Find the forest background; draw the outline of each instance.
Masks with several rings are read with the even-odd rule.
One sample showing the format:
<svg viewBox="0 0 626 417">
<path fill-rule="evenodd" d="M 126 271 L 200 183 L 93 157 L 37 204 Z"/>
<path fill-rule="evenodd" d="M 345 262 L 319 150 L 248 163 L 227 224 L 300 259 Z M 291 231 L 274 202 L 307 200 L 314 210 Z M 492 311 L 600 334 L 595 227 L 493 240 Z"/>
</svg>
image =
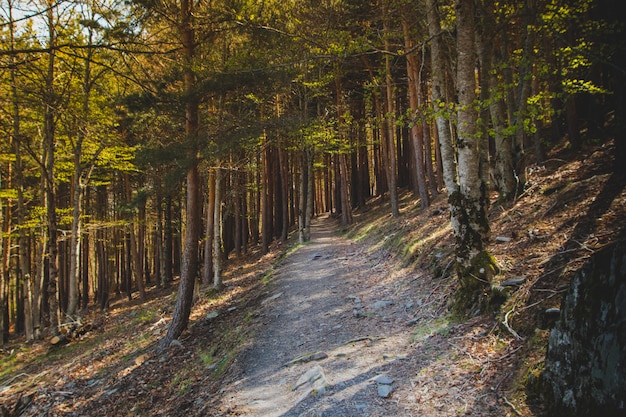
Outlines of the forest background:
<svg viewBox="0 0 626 417">
<path fill-rule="evenodd" d="M 220 289 L 223 264 L 258 244 L 265 253 L 274 240 L 286 240 L 290 231 L 297 231 L 301 241 L 307 240 L 312 216 L 331 211 L 345 225 L 352 223 L 352 213 L 374 196 L 389 200 L 392 217 L 399 216 L 398 190 L 411 190 L 425 210 L 437 195 L 446 191 L 455 239 L 455 268 L 460 283 L 455 302 L 457 312 L 489 311 L 495 298 L 488 285 L 500 268 L 489 252 L 489 201 L 512 202 L 525 191 L 527 167 L 545 162 L 547 151 L 564 140 L 574 150 L 614 140 L 616 172 L 624 172 L 624 134 L 625 38 L 618 0 L 536 1 L 348 1 L 192 1 L 144 0 L 132 2 L 66 1 L 25 2 L 4 0 L 0 18 L 0 135 L 0 324 L 3 344 L 13 335 L 24 334 L 27 340 L 63 333 L 93 302 L 105 311 L 112 296 L 144 299 L 147 285 L 169 286 L 180 275 L 178 297 L 172 322 L 159 347 L 163 349 L 187 327 L 195 286 L 204 283 Z"/>
</svg>

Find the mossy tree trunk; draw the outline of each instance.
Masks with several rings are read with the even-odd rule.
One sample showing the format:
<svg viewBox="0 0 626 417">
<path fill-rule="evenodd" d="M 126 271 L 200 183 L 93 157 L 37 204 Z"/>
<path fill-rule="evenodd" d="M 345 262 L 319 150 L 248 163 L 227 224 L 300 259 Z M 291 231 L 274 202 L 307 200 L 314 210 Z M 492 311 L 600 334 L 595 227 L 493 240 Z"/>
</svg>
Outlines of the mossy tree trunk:
<svg viewBox="0 0 626 417">
<path fill-rule="evenodd" d="M 497 264 L 486 248 L 489 235 L 489 225 L 487 214 L 489 202 L 487 184 L 481 173 L 481 161 L 480 154 L 483 141 L 477 127 L 475 63 L 475 30 L 473 0 L 456 0 L 457 32 L 457 95 L 459 100 L 457 114 L 457 128 L 458 132 L 457 147 L 459 190 L 448 195 L 452 213 L 452 224 L 456 239 L 456 266 L 460 285 L 455 306 L 457 311 L 464 312 L 475 307 L 483 308 L 486 300 L 483 296 L 490 286 L 490 282 L 497 271 Z"/>
</svg>

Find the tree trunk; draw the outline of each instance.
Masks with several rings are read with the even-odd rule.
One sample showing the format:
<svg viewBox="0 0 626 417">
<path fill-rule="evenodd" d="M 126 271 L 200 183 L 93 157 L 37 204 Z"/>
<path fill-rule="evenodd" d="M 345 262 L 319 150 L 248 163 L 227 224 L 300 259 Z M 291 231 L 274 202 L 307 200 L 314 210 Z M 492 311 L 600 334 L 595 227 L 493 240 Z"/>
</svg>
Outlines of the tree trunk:
<svg viewBox="0 0 626 417">
<path fill-rule="evenodd" d="M 58 257 L 57 226 L 55 188 L 55 143 L 56 95 L 54 90 L 55 70 L 56 37 L 54 9 L 52 2 L 49 0 L 47 14 L 48 36 L 48 66 L 45 78 L 45 89 L 44 138 L 43 176 L 45 183 L 45 197 L 48 232 L 48 252 L 47 256 L 48 266 L 48 300 L 51 331 L 53 335 L 58 335 L 60 323 L 59 298 L 57 286 L 58 282 Z"/>
<path fill-rule="evenodd" d="M 20 226 L 24 225 L 26 210 L 24 202 L 24 180 L 22 158 L 20 108 L 16 74 L 17 70 L 16 55 L 10 54 L 10 66 L 11 100 L 13 115 L 13 123 L 12 142 L 15 155 L 15 182 L 12 186 L 17 189 L 17 224 Z M 23 227 L 18 227 L 18 252 L 19 273 L 23 280 L 25 300 L 24 299 L 26 340 L 30 341 L 38 337 L 39 327 L 39 320 L 32 315 L 35 309 L 33 305 L 34 301 L 33 297 L 34 283 L 31 273 L 30 260 L 28 252 L 28 240 L 27 230 Z M 15 46 L 15 28 L 13 22 L 13 8 L 10 1 L 8 5 L 9 19 L 10 46 L 12 52 Z M 0 300 L 0 309 L 4 304 L 4 300 Z M 6 245 L 5 250 L 10 251 L 10 246 Z M 2 247 L 0 247 L 0 253 L 2 253 Z M 4 285 L 0 285 L 0 291 Z"/>
<path fill-rule="evenodd" d="M 306 228 L 306 220 L 305 220 L 307 201 L 306 185 L 308 182 L 308 166 L 309 164 L 307 151 L 304 149 L 301 154 L 300 174 L 299 183 L 298 217 L 298 222 L 299 242 L 302 243 L 308 241 L 308 236 Z"/>
<path fill-rule="evenodd" d="M 288 180 L 289 176 L 288 173 L 289 171 L 287 157 L 280 143 L 278 146 L 278 152 L 280 179 L 282 199 L 281 233 L 281 242 L 285 243 L 288 237 L 289 221 L 289 200 L 288 196 L 289 186 Z"/>
<path fill-rule="evenodd" d="M 488 200 L 487 186 L 481 178 L 480 163 L 480 140 L 477 129 L 475 63 L 475 46 L 474 41 L 475 33 L 473 0 L 456 0 L 457 24 L 457 92 L 459 103 L 457 115 L 458 135 L 457 145 L 459 177 L 459 191 L 450 195 L 450 200 L 452 215 L 452 225 L 456 239 L 456 265 L 461 287 L 458 291 L 456 308 L 460 311 L 465 311 L 476 306 L 484 307 L 482 297 L 485 286 L 488 286 L 496 272 L 497 266 L 493 257 L 487 252 L 486 247 L 489 236 L 489 224 L 487 216 Z"/>
<path fill-rule="evenodd" d="M 10 229 L 10 213 L 8 204 L 3 204 L 3 199 L 0 199 L 0 223 L 1 227 L 0 246 L 0 323 L 0 345 L 9 342 L 10 330 L 9 303 L 9 268 L 11 240 Z"/>
<path fill-rule="evenodd" d="M 426 182 L 424 160 L 424 145 L 422 136 L 420 132 L 421 123 L 418 123 L 419 100 L 418 67 L 418 63 L 414 53 L 409 52 L 406 57 L 407 59 L 407 68 L 409 99 L 409 103 L 413 119 L 410 127 L 411 137 L 415 154 L 415 158 L 417 175 L 418 189 L 420 197 L 422 210 L 426 208 L 430 205 L 430 199 Z M 405 51 L 411 51 L 413 48 L 413 43 L 411 39 L 409 25 L 408 21 L 402 20 L 405 45 Z"/>
<path fill-rule="evenodd" d="M 221 272 L 222 267 L 221 263 L 222 249 L 222 235 L 221 231 L 222 221 L 222 209 L 221 172 L 219 167 L 215 169 L 215 187 L 214 185 L 215 193 L 213 227 L 213 288 L 220 289 L 222 285 Z"/>
<path fill-rule="evenodd" d="M 173 280 L 173 235 L 172 212 L 172 196 L 169 190 L 165 198 L 164 219 L 163 218 L 164 226 L 163 234 L 162 255 L 161 257 L 162 261 L 162 281 L 164 287 L 168 287 Z"/>
<path fill-rule="evenodd" d="M 204 260 L 202 281 L 205 285 L 211 282 L 213 274 L 213 245 L 214 223 L 215 199 L 215 191 L 216 177 L 214 168 L 209 170 L 208 184 L 209 192 L 207 204 L 204 250 Z"/>
<path fill-rule="evenodd" d="M 431 39 L 431 69 L 432 91 L 432 104 L 435 115 L 443 173 L 443 179 L 449 196 L 458 190 L 455 155 L 447 111 L 447 91 L 445 80 L 445 73 L 447 66 L 444 57 L 444 50 L 440 40 L 442 35 L 437 4 L 437 0 L 426 0 L 426 6 L 429 36 Z"/>
<path fill-rule="evenodd" d="M 391 212 L 393 217 L 399 217 L 397 181 L 397 163 L 395 147 L 395 117 L 393 84 L 390 53 L 385 53 L 385 60 L 386 99 L 386 113 L 385 118 L 387 135 L 387 159 L 386 161 L 388 186 L 390 195 Z M 383 26 L 384 46 L 386 51 L 390 51 L 390 45 L 386 18 L 388 10 L 387 9 L 388 5 L 383 0 Z"/>
<path fill-rule="evenodd" d="M 308 162 L 307 167 L 307 186 L 306 190 L 307 194 L 305 216 L 305 235 L 307 242 L 311 237 L 311 223 L 313 214 L 314 206 L 314 172 L 313 172 L 315 153 L 314 155 L 314 150 L 312 147 L 306 150 Z"/>
<path fill-rule="evenodd" d="M 262 167 L 263 171 L 262 174 L 261 203 L 262 205 L 261 210 L 262 218 L 261 227 L 262 253 L 266 254 L 269 250 L 269 246 L 271 242 L 272 230 L 271 224 L 272 222 L 272 210 L 270 202 L 270 152 L 266 135 L 263 135 L 263 148 Z"/>
<path fill-rule="evenodd" d="M 198 271 L 198 244 L 202 226 L 201 215 L 201 187 L 197 156 L 197 141 L 199 122 L 199 104 L 194 94 L 196 84 L 193 63 L 194 59 L 195 37 L 193 26 L 193 19 L 192 2 L 188 0 L 181 0 L 181 23 L 179 28 L 183 47 L 184 63 L 185 131 L 187 140 L 191 141 L 188 157 L 191 167 L 187 174 L 187 196 L 185 242 L 181 268 L 181 276 L 175 309 L 166 336 L 159 342 L 158 351 L 162 351 L 186 329 L 193 301 L 193 293 Z"/>
<path fill-rule="evenodd" d="M 340 169 L 341 193 L 341 208 L 342 206 L 341 224 L 345 226 L 352 224 L 353 220 L 352 215 L 349 195 L 348 192 L 348 163 L 347 161 L 348 155 L 344 153 L 339 155 Z"/>
</svg>

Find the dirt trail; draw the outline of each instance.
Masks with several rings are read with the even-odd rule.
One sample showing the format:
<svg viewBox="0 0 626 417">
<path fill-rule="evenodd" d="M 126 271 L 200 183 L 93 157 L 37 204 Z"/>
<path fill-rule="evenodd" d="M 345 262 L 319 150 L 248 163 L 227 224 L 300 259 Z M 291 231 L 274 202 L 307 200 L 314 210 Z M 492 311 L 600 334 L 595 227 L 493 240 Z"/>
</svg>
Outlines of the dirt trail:
<svg viewBox="0 0 626 417">
<path fill-rule="evenodd" d="M 404 383 L 393 371 L 395 363 L 408 360 L 409 348 L 406 321 L 410 319 L 395 290 L 396 299 L 385 299 L 386 288 L 375 286 L 376 281 L 384 281 L 388 272 L 381 267 L 383 260 L 365 252 L 361 246 L 335 234 L 337 224 L 327 217 L 313 222 L 311 242 L 300 247 L 283 261 L 276 271 L 274 280 L 258 314 L 258 330 L 242 358 L 234 364 L 235 375 L 226 388 L 223 398 L 230 413 L 238 415 L 263 416 L 333 415 L 403 415 L 396 402 L 379 396 L 378 384 L 370 379 L 380 375 L 387 376 L 395 380 L 391 388 Z M 313 387 L 306 383 L 296 389 L 299 378 L 314 367 L 327 382 Z"/>
</svg>

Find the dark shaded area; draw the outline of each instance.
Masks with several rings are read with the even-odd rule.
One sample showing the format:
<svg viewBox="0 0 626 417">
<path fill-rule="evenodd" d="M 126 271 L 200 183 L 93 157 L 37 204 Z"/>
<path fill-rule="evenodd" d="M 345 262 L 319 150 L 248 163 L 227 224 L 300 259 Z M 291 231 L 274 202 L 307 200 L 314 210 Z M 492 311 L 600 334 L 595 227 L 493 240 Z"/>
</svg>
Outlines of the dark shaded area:
<svg viewBox="0 0 626 417">
<path fill-rule="evenodd" d="M 546 408 L 550 416 L 587 416 L 591 415 L 622 416 L 626 414 L 626 369 L 623 365 L 626 358 L 626 266 L 626 241 L 622 239 L 595 254 L 576 275 L 563 301 L 560 320 L 551 332 L 545 364 L 545 368 L 539 383 L 544 396 Z"/>
</svg>

